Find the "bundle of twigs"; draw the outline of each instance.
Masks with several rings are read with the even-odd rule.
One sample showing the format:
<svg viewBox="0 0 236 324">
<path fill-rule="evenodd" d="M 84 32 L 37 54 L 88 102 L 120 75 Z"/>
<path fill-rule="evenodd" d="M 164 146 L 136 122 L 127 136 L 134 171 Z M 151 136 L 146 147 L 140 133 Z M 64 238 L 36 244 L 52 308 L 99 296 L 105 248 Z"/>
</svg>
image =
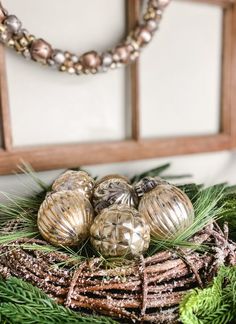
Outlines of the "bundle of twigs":
<svg viewBox="0 0 236 324">
<path fill-rule="evenodd" d="M 101 258 L 92 258 L 78 264 L 73 263 L 68 255 L 61 252 L 46 252 L 42 250 L 33 248 L 34 245 L 41 246 L 47 245 L 44 241 L 32 239 L 22 239 L 9 244 L 0 246 L 0 275 L 6 278 L 12 276 L 24 279 L 41 289 L 60 303 L 74 309 L 79 309 L 87 312 L 90 311 L 122 319 L 122 324 L 130 320 L 157 323 L 175 323 L 178 318 L 178 304 L 189 289 L 200 286 L 204 286 L 212 280 L 221 265 L 236 265 L 236 244 L 228 239 L 228 229 L 225 225 L 224 232 L 215 224 L 207 227 L 192 238 L 193 245 L 207 245 L 207 249 L 201 252 L 193 249 L 180 249 L 160 252 L 152 256 L 133 261 L 119 267 L 107 267 Z M 64 268 L 60 266 L 63 262 Z"/>
</svg>

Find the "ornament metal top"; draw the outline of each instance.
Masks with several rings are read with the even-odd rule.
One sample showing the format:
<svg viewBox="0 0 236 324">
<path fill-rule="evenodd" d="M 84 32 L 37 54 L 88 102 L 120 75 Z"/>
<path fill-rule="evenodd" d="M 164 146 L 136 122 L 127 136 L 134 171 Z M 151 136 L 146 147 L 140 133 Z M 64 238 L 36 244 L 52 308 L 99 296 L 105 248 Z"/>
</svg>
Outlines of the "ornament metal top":
<svg viewBox="0 0 236 324">
<path fill-rule="evenodd" d="M 93 208 L 89 201 L 76 191 L 62 191 L 54 193 L 48 195 L 40 207 L 38 214 L 38 219 L 37 221 L 39 230 L 44 239 L 50 243 L 57 246 L 63 245 L 64 246 L 77 246 L 85 240 L 89 236 L 89 232 L 93 219 Z"/>
<path fill-rule="evenodd" d="M 138 198 L 132 186 L 128 183 L 128 179 L 119 175 L 110 175 L 104 177 L 95 185 L 93 198 L 93 202 L 94 208 L 96 213 L 100 213 L 103 209 L 108 207 L 114 204 L 118 204 L 132 206 L 137 206 L 138 202 Z"/>
<path fill-rule="evenodd" d="M 55 181 L 52 186 L 52 190 L 55 192 L 66 190 L 75 190 L 82 194 L 85 198 L 90 199 L 91 199 L 93 192 L 93 190 L 95 183 L 94 179 L 86 172 L 84 171 L 77 171 L 69 170 L 64 173 L 57 179 Z"/>
<path fill-rule="evenodd" d="M 138 256 L 144 253 L 148 249 L 150 241 L 150 230 L 144 219 L 140 216 L 139 212 L 135 209 L 126 205 L 114 205 L 103 210 L 101 214 L 97 216 L 90 230 L 91 238 L 91 242 L 95 249 L 105 257 L 127 257 Z"/>
<path fill-rule="evenodd" d="M 135 189 L 141 199 L 139 205 L 139 211 L 150 226 L 151 234 L 152 237 L 158 239 L 173 239 L 186 230 L 194 221 L 194 209 L 190 200 L 186 194 L 178 188 L 159 178 L 146 177 L 136 184 Z"/>
</svg>

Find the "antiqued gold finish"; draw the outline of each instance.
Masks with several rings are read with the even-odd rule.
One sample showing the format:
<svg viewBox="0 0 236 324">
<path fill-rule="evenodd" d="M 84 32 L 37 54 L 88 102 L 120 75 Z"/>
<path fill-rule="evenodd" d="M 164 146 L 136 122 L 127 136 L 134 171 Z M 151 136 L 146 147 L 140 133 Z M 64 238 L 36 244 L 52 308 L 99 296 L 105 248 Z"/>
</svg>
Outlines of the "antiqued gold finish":
<svg viewBox="0 0 236 324">
<path fill-rule="evenodd" d="M 158 185 L 153 189 L 149 192 L 145 193 L 141 199 L 139 206 L 139 211 L 149 225 L 150 227 L 152 237 L 158 239 L 172 239 L 176 237 L 193 223 L 194 219 L 194 211 L 193 206 L 189 198 L 185 193 L 175 186 L 167 183 L 163 183 Z"/>
<path fill-rule="evenodd" d="M 41 234 L 46 241 L 57 246 L 61 245 L 66 246 L 76 246 L 83 242 L 89 235 L 89 231 L 93 220 L 93 209 L 89 201 L 76 191 L 62 191 L 48 195 L 40 207 L 38 214 L 38 228 Z"/>
<path fill-rule="evenodd" d="M 91 242 L 95 249 L 105 257 L 125 257 L 138 256 L 144 253 L 148 249 L 150 241 L 150 230 L 144 219 L 139 214 L 137 210 L 126 205 L 114 205 L 104 209 L 100 215 L 96 217 L 94 222 L 90 230 Z"/>
<path fill-rule="evenodd" d="M 93 201 L 94 208 L 96 213 L 100 213 L 102 209 L 109 207 L 110 205 L 117 204 L 132 206 L 137 206 L 138 202 L 137 196 L 132 186 L 128 183 L 128 179 L 119 175 L 109 175 L 102 178 L 96 185 L 94 190 Z"/>
<path fill-rule="evenodd" d="M 95 182 L 94 180 L 87 172 L 83 171 L 75 171 L 69 170 L 64 173 L 53 183 L 52 190 L 56 192 L 64 190 L 75 190 L 82 194 L 85 198 L 90 199 L 91 199 L 93 192 Z"/>
</svg>

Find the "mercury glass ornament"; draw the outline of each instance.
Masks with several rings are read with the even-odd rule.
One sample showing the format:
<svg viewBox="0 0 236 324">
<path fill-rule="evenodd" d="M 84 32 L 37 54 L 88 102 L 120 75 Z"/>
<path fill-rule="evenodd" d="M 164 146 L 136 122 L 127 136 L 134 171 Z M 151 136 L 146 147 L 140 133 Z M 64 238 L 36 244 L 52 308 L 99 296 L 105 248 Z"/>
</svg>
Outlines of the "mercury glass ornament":
<svg viewBox="0 0 236 324">
<path fill-rule="evenodd" d="M 89 237 L 89 232 L 93 219 L 93 209 L 89 201 L 76 191 L 61 191 L 59 192 L 48 195 L 40 207 L 38 214 L 38 218 L 37 222 L 39 231 L 45 240 L 53 245 L 58 246 L 62 245 L 65 246 L 77 246 Z"/>
<path fill-rule="evenodd" d="M 139 204 L 139 211 L 149 225 L 150 227 L 152 237 L 158 239 L 173 239 L 190 227 L 194 221 L 194 208 L 189 198 L 185 193 L 175 186 L 168 183 L 168 182 L 153 178 L 145 178 L 135 186 L 136 189 L 139 193 L 139 197 L 143 191 L 143 195 Z"/>
<path fill-rule="evenodd" d="M 137 206 L 138 202 L 138 198 L 132 186 L 128 182 L 127 178 L 117 175 L 111 175 L 103 177 L 95 186 L 93 198 L 93 203 L 96 213 L 100 213 L 102 209 L 106 208 L 114 204 L 120 204 L 124 205 L 125 204 L 129 206 Z"/>
<path fill-rule="evenodd" d="M 52 186 L 52 190 L 56 192 L 66 190 L 75 190 L 79 192 L 86 198 L 89 199 L 92 197 L 94 187 L 95 183 L 94 179 L 86 172 L 84 171 L 76 171 L 71 170 L 67 171 L 63 174 L 57 179 L 55 181 Z"/>
<path fill-rule="evenodd" d="M 135 209 L 126 205 L 114 205 L 104 209 L 100 215 L 96 217 L 94 222 L 90 230 L 91 242 L 95 249 L 105 257 L 129 257 L 142 255 L 149 247 L 150 239 L 150 230 L 144 219 L 140 216 L 138 211 Z"/>
</svg>

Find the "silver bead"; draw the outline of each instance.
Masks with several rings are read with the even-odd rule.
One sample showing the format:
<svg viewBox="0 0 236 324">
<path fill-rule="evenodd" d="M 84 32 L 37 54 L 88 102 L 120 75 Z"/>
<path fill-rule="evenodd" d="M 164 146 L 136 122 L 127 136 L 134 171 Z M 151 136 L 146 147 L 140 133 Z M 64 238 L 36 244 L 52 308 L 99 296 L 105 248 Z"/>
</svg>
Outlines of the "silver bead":
<svg viewBox="0 0 236 324">
<path fill-rule="evenodd" d="M 65 62 L 66 58 L 64 52 L 63 52 L 59 50 L 54 50 L 52 57 L 53 60 L 56 64 L 61 65 Z"/>
<path fill-rule="evenodd" d="M 153 19 L 149 19 L 146 23 L 146 25 L 147 29 L 151 32 L 154 32 L 158 27 L 158 23 L 157 21 Z"/>
<path fill-rule="evenodd" d="M 113 61 L 113 58 L 111 54 L 109 53 L 104 53 L 102 57 L 102 65 L 105 69 L 106 68 L 110 67 Z"/>
<path fill-rule="evenodd" d="M 8 16 L 4 22 L 4 24 L 8 27 L 10 31 L 14 33 L 18 33 L 22 26 L 22 24 L 20 20 L 14 15 L 9 15 L 11 16 Z"/>
<path fill-rule="evenodd" d="M 170 1 L 171 0 L 158 0 L 158 7 L 159 9 L 163 9 L 167 7 L 169 5 Z"/>
<path fill-rule="evenodd" d="M 79 61 L 79 57 L 77 55 L 73 55 L 72 54 L 71 59 L 73 63 L 78 63 Z"/>
<path fill-rule="evenodd" d="M 22 54 L 23 54 L 23 55 L 27 60 L 30 59 L 31 59 L 31 54 L 29 50 L 27 49 L 25 49 Z"/>
</svg>

